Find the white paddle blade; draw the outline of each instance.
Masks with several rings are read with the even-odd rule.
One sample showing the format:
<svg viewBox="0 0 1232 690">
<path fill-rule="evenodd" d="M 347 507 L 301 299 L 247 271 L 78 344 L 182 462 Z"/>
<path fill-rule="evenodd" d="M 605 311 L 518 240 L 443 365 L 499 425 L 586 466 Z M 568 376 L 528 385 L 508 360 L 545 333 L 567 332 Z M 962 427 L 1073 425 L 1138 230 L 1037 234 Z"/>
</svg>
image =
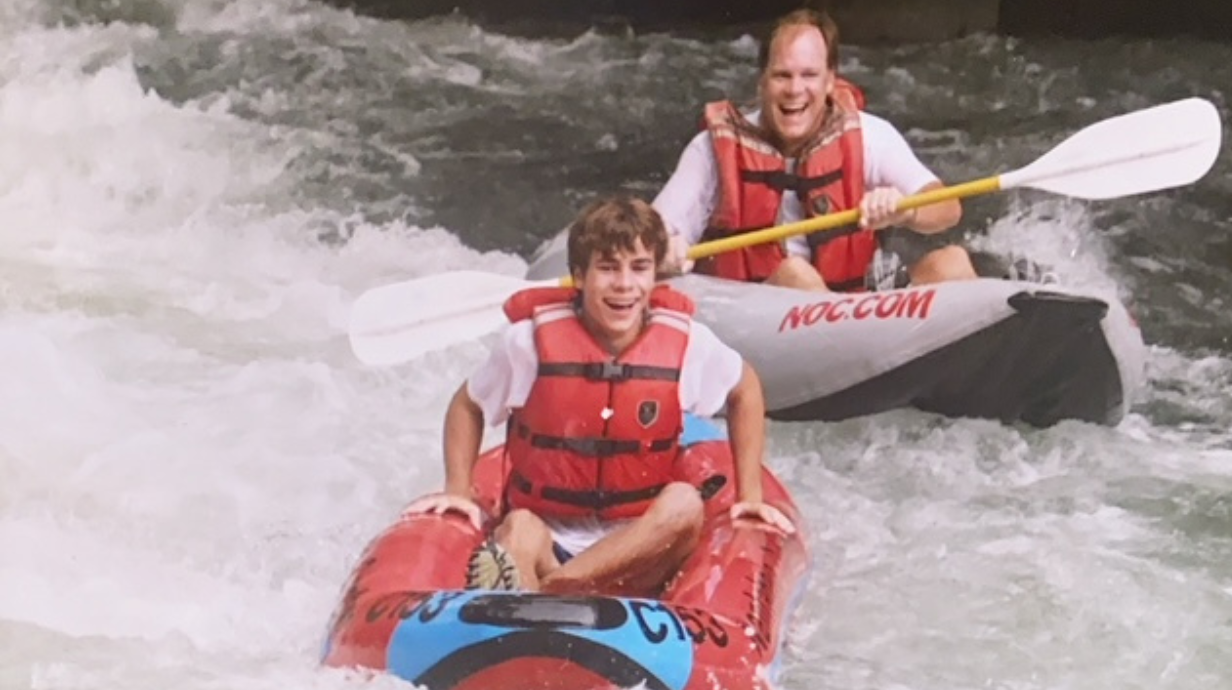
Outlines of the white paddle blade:
<svg viewBox="0 0 1232 690">
<path fill-rule="evenodd" d="M 352 307 L 349 330 L 351 348 L 359 360 L 369 365 L 390 365 L 407 361 L 429 351 L 476 339 L 499 328 L 506 320 L 500 307 L 508 297 L 519 290 L 540 285 L 558 285 L 558 281 L 529 281 L 509 276 L 472 271 L 458 271 L 439 274 L 372 289 L 360 296 Z"/>
<path fill-rule="evenodd" d="M 1219 114 L 1214 105 L 1200 98 L 1190 98 L 1103 120 L 1074 134 L 1032 164 L 1001 176 L 1001 188 L 1028 187 L 1085 199 L 1107 199 L 1177 187 L 1197 181 L 1210 169 L 1219 153 L 1222 131 Z"/>
</svg>

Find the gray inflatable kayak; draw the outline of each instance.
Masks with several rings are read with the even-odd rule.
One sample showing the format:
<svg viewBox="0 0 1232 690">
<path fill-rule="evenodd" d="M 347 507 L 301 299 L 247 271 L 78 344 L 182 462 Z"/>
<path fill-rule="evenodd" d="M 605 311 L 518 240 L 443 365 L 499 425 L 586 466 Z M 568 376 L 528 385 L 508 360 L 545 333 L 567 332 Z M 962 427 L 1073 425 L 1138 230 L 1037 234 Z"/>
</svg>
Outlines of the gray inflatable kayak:
<svg viewBox="0 0 1232 690">
<path fill-rule="evenodd" d="M 697 302 L 697 318 L 746 358 L 759 374 L 765 391 L 768 416 L 777 420 L 839 420 L 908 406 L 953 417 L 981 417 L 1046 427 L 1068 418 L 1114 426 L 1122 419 L 1142 383 L 1146 348 L 1136 323 L 1120 302 L 1060 286 L 992 278 L 865 293 L 816 293 L 689 274 L 668 281 Z M 542 248 L 526 277 L 543 280 L 566 274 L 561 238 Z"/>
</svg>

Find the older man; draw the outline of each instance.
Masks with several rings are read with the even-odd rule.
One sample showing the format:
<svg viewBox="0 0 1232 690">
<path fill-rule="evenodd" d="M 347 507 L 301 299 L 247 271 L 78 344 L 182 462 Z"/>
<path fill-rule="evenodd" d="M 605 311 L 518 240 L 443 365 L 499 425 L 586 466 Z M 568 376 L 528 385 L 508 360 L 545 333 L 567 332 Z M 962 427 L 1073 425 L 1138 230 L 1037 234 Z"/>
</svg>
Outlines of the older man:
<svg viewBox="0 0 1232 690">
<path fill-rule="evenodd" d="M 858 207 L 861 213 L 860 226 L 849 231 L 819 233 L 724 253 L 699 263 L 696 270 L 728 278 L 815 290 L 849 290 L 865 288 L 871 263 L 880 243 L 903 254 L 912 283 L 920 284 L 977 277 L 969 256 L 962 247 L 920 238 L 954 227 L 961 217 L 961 206 L 955 199 L 903 212 L 895 210 L 903 196 L 942 187 L 941 180 L 920 162 L 898 130 L 887 121 L 862 111 L 862 94 L 837 75 L 838 33 L 835 23 L 824 13 L 801 9 L 780 19 L 762 46 L 759 86 L 760 111 L 745 115 L 727 100 L 705 106 L 706 130 L 695 137 L 681 156 L 677 169 L 654 202 L 674 235 L 672 258 L 680 266 L 687 245 Z M 879 242 L 878 230 L 903 227 L 911 231 L 891 243 Z"/>
</svg>

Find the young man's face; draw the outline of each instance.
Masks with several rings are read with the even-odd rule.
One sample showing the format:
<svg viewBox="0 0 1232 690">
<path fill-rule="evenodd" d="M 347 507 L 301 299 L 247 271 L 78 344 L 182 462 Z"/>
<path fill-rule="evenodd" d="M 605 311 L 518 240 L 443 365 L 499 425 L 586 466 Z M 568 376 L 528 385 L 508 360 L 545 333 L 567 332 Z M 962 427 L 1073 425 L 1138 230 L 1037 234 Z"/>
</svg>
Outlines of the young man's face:
<svg viewBox="0 0 1232 690">
<path fill-rule="evenodd" d="M 656 266 L 655 255 L 638 239 L 632 251 L 620 251 L 609 257 L 596 252 L 592 254 L 587 269 L 580 275 L 574 274 L 575 285 L 582 291 L 582 318 L 591 334 L 611 351 L 616 354 L 632 343 L 641 331 L 651 292 L 655 286 Z"/>
<path fill-rule="evenodd" d="M 759 82 L 762 124 L 779 138 L 785 155 L 793 156 L 816 135 L 822 125 L 826 112 L 827 96 L 833 85 L 834 76 L 827 64 L 827 44 L 820 30 L 811 26 L 792 26 L 784 29 L 774 38 L 770 48 L 767 64 Z"/>
</svg>

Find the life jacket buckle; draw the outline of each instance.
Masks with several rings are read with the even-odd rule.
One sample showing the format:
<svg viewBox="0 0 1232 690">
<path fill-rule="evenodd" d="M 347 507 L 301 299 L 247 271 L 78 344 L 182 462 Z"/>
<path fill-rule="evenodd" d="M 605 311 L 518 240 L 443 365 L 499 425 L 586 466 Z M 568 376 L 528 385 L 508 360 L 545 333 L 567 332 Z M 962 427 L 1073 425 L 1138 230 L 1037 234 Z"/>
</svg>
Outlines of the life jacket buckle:
<svg viewBox="0 0 1232 690">
<path fill-rule="evenodd" d="M 606 362 L 600 363 L 591 363 L 586 365 L 584 373 L 586 378 L 594 380 L 621 381 L 629 379 L 631 375 L 631 371 L 629 365 L 624 363 Z"/>
</svg>

